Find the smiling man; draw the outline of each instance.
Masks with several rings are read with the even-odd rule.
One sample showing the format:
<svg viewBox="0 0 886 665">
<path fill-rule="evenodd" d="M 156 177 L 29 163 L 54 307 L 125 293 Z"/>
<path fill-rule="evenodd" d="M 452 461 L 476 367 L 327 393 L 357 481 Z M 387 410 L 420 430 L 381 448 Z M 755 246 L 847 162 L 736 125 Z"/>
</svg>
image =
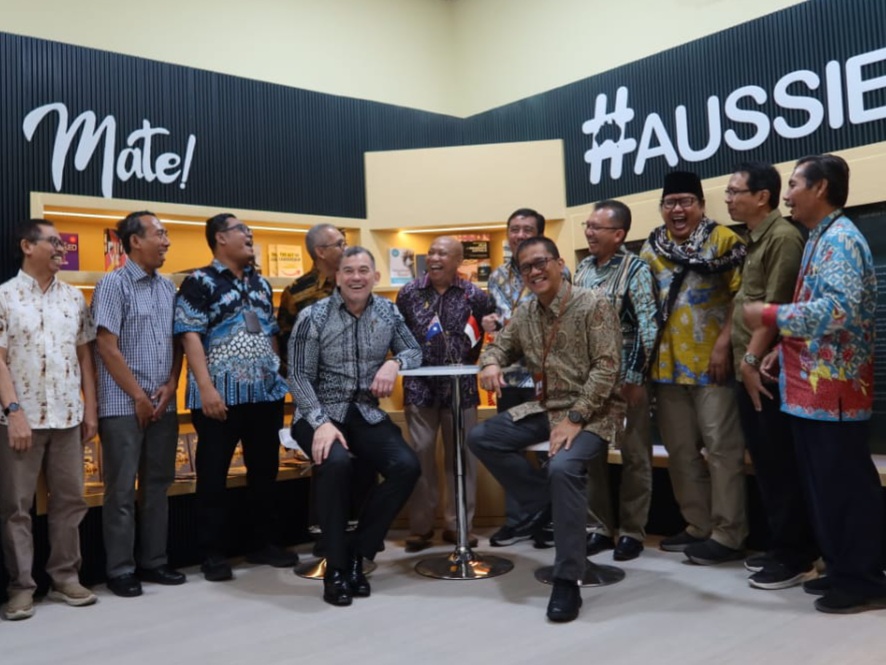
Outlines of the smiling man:
<svg viewBox="0 0 886 665">
<path fill-rule="evenodd" d="M 168 501 L 166 492 L 174 480 L 178 427 L 175 396 L 182 363 L 181 346 L 173 340 L 174 283 L 156 272 L 163 266 L 170 242 L 166 229 L 152 212 L 138 210 L 117 223 L 117 231 L 129 261 L 97 283 L 91 305 L 97 328 L 97 361 L 99 384 L 99 413 L 104 491 L 102 515 L 108 589 L 120 597 L 134 597 L 142 594 L 141 580 L 170 586 L 185 583 L 185 575 L 167 566 Z M 136 513 L 136 478 L 139 498 Z M 138 550 L 134 552 L 138 524 Z"/>
<path fill-rule="evenodd" d="M 546 616 L 552 621 L 563 622 L 576 619 L 582 602 L 578 581 L 584 575 L 586 558 L 587 462 L 606 453 L 608 443 L 616 439 L 625 417 L 619 377 L 622 339 L 617 313 L 607 299 L 595 291 L 574 287 L 562 278 L 563 261 L 555 244 L 546 237 L 535 237 L 523 241 L 517 250 L 518 268 L 536 299 L 518 308 L 510 322 L 480 356 L 480 386 L 497 394 L 505 384 L 502 368 L 522 358 L 534 378 L 537 399 L 514 407 L 476 426 L 468 435 L 468 445 L 501 484 L 519 502 L 521 511 L 530 516 L 520 529 L 541 530 L 553 516 L 555 549 L 554 582 Z M 546 470 L 534 467 L 521 452 L 526 446 L 548 440 L 550 444 L 550 457 Z"/>
<path fill-rule="evenodd" d="M 0 478 L 0 520 L 5 563 L 9 575 L 8 602 L 3 614 L 7 620 L 27 619 L 35 613 L 33 596 L 37 586 L 32 575 L 34 555 L 31 514 L 39 473 L 44 470 L 50 498 L 48 507 L 50 555 L 45 568 L 53 584 L 48 597 L 77 607 L 96 603 L 96 595 L 79 583 L 80 553 L 79 526 L 88 509 L 83 494 L 83 450 L 80 442 L 91 439 L 97 432 L 95 373 L 90 344 L 95 337 L 95 326 L 81 292 L 56 278 L 64 257 L 64 243 L 51 222 L 37 218 L 20 224 L 16 231 L 16 251 L 22 262 L 18 275 L 0 286 Z"/>
<path fill-rule="evenodd" d="M 396 426 L 379 406 L 379 399 L 391 395 L 399 370 L 421 366 L 421 350 L 394 304 L 386 298 L 374 296 L 372 290 L 379 278 L 372 255 L 363 247 L 349 247 L 344 253 L 337 276 L 338 289 L 333 295 L 305 309 L 299 316 L 288 346 L 290 387 L 297 412 L 293 428 L 294 437 L 313 460 L 318 515 L 326 545 L 326 569 L 323 599 L 334 606 L 350 606 L 354 597 L 368 597 L 372 591 L 363 571 L 363 559 L 372 560 L 382 548 L 385 534 L 413 490 L 420 473 L 420 463 Z M 345 533 L 355 464 L 370 467 L 384 478 L 366 496 L 355 532 Z"/>
<path fill-rule="evenodd" d="M 422 343 L 423 365 L 474 364 L 479 356 L 481 338 L 477 324 L 494 310 L 491 300 L 477 285 L 460 278 L 457 273 L 463 259 L 462 243 L 451 235 L 433 239 L 427 255 L 427 274 L 412 281 L 401 289 L 397 297 L 397 305 L 413 335 Z M 456 543 L 455 478 L 453 468 L 455 437 L 452 413 L 452 385 L 448 377 L 406 377 L 404 381 L 405 415 L 412 445 L 422 465 L 422 475 L 410 500 L 409 517 L 411 536 L 406 542 L 406 551 L 420 551 L 431 544 L 438 501 L 438 479 L 436 459 L 437 434 L 442 430 L 446 496 L 443 541 Z M 475 376 L 461 378 L 462 410 L 466 432 L 476 424 L 479 393 Z M 467 522 L 469 530 L 473 520 L 476 500 L 476 459 L 468 454 L 466 461 L 465 488 L 467 499 Z M 477 538 L 472 533 L 469 537 L 471 547 L 477 546 Z"/>
<path fill-rule="evenodd" d="M 744 305 L 744 319 L 751 330 L 778 334 L 781 338 L 778 350 L 766 356 L 760 371 L 774 381 L 778 377 L 782 409 L 789 417 L 800 473 L 805 483 L 815 534 L 826 565 L 827 576 L 804 582 L 804 591 L 821 596 L 814 604 L 820 612 L 845 614 L 886 608 L 886 580 L 882 566 L 883 520 L 882 492 L 868 443 L 873 400 L 877 283 L 874 262 L 866 239 L 843 211 L 849 192 L 849 166 L 840 156 L 826 154 L 801 158 L 794 167 L 784 199 L 794 219 L 809 231 L 792 303 L 755 302 Z"/>
<path fill-rule="evenodd" d="M 748 529 L 745 508 L 744 446 L 732 384 L 731 337 L 732 298 L 740 286 L 745 245 L 735 233 L 707 217 L 701 182 L 694 172 L 676 171 L 666 174 L 660 207 L 664 225 L 654 229 L 639 254 L 649 263 L 659 287 L 659 301 L 663 328 L 651 379 L 655 387 L 658 429 L 669 456 L 668 468 L 677 502 L 687 525 L 683 532 L 662 540 L 659 547 L 666 551 L 683 552 L 695 564 L 710 565 L 741 558 Z"/>
<path fill-rule="evenodd" d="M 276 344 L 277 324 L 273 316 L 272 288 L 253 268 L 254 252 L 252 230 L 232 214 L 223 213 L 206 220 L 205 235 L 214 258 L 210 265 L 196 270 L 182 282 L 176 302 L 174 332 L 181 337 L 189 368 L 186 400 L 198 438 L 196 462 L 197 488 L 198 538 L 204 557 L 202 570 L 207 581 L 231 580 L 234 575 L 224 555 L 226 478 L 237 442 L 242 440 L 255 541 L 247 561 L 288 568 L 298 562 L 298 556 L 279 547 L 274 504 L 274 490 L 279 464 L 279 431 L 283 421 L 283 401 L 288 389 L 280 373 Z"/>
</svg>

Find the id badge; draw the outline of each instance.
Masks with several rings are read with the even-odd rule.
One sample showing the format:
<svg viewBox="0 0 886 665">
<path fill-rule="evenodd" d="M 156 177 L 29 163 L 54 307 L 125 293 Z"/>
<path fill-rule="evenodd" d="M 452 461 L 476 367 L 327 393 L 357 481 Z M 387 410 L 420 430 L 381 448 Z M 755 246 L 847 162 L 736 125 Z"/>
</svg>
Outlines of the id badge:
<svg viewBox="0 0 886 665">
<path fill-rule="evenodd" d="M 255 311 L 251 310 L 244 311 L 244 316 L 246 331 L 251 334 L 257 334 L 261 333 L 261 325 Z"/>
<path fill-rule="evenodd" d="M 533 380 L 535 392 L 535 398 L 538 400 L 543 400 L 545 393 L 545 386 L 544 375 L 541 373 L 533 373 Z"/>
</svg>

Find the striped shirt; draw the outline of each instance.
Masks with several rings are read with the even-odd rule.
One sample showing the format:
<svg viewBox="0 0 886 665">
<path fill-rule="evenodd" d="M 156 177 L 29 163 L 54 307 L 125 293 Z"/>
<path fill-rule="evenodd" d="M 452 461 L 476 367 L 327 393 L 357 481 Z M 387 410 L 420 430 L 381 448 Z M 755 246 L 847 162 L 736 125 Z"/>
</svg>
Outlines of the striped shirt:
<svg viewBox="0 0 886 665">
<path fill-rule="evenodd" d="M 161 386 L 169 381 L 173 362 L 173 324 L 175 287 L 171 280 L 158 274 L 148 275 L 136 262 L 129 260 L 120 268 L 105 276 L 97 283 L 92 301 L 92 312 L 97 328 L 103 328 L 118 338 L 118 347 L 135 379 L 148 396 L 153 395 Z M 135 415 L 134 400 L 116 383 L 97 352 L 95 353 L 98 372 L 99 418 Z M 171 400 L 166 412 L 174 412 L 176 408 L 175 400 Z"/>
<path fill-rule="evenodd" d="M 598 289 L 610 300 L 619 315 L 623 339 L 621 377 L 625 383 L 642 385 L 649 376 L 650 362 L 654 355 L 659 327 L 656 283 L 648 264 L 622 246 L 608 262 L 601 266 L 597 264 L 596 257 L 590 255 L 580 263 L 576 272 L 575 285 L 585 288 Z"/>
<path fill-rule="evenodd" d="M 401 361 L 403 370 L 421 367 L 422 351 L 393 302 L 373 294 L 359 318 L 348 312 L 339 292 L 335 291 L 332 296 L 305 309 L 299 316 L 291 337 L 288 351 L 290 388 L 297 411 L 294 422 L 305 419 L 314 429 L 329 421 L 343 422 L 349 406 L 355 403 L 363 418 L 370 424 L 379 423 L 388 416 L 379 407 L 378 399 L 370 393 L 370 387 L 389 350 Z"/>
</svg>

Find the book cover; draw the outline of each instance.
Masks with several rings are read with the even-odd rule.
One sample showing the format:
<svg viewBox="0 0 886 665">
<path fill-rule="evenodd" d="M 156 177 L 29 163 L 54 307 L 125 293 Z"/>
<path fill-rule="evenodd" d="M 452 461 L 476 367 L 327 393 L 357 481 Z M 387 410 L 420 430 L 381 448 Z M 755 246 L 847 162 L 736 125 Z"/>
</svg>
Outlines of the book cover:
<svg viewBox="0 0 886 665">
<path fill-rule="evenodd" d="M 190 450 L 189 449 L 189 437 L 197 435 L 180 434 L 178 438 L 175 459 L 175 479 L 179 480 L 194 479 L 195 473 Z"/>
<path fill-rule="evenodd" d="M 121 267 L 126 263 L 127 257 L 123 249 L 122 242 L 115 229 L 104 229 L 104 245 L 105 271 L 110 272 Z"/>
<path fill-rule="evenodd" d="M 491 272 L 490 253 L 490 236 L 486 234 L 457 235 L 456 238 L 462 242 L 464 259 L 458 271 L 460 277 L 473 282 L 487 282 Z"/>
<path fill-rule="evenodd" d="M 415 278 L 416 263 L 414 250 L 402 248 L 391 248 L 389 251 L 390 284 L 394 285 L 401 284 L 406 284 Z"/>
<path fill-rule="evenodd" d="M 304 273 L 301 247 L 297 245 L 288 245 L 276 244 L 277 270 L 279 277 L 295 278 L 299 277 Z"/>
<path fill-rule="evenodd" d="M 238 441 L 233 454 L 229 469 L 228 475 L 241 475 L 246 473 L 245 461 L 243 455 L 242 442 Z"/>
<path fill-rule="evenodd" d="M 65 245 L 65 255 L 62 261 L 60 270 L 71 271 L 80 271 L 79 250 L 79 234 L 73 233 L 60 232 L 59 234 Z"/>
<path fill-rule="evenodd" d="M 102 484 L 100 446 L 99 440 L 95 438 L 83 444 L 83 461 L 84 483 L 85 487 L 94 487 Z"/>
</svg>

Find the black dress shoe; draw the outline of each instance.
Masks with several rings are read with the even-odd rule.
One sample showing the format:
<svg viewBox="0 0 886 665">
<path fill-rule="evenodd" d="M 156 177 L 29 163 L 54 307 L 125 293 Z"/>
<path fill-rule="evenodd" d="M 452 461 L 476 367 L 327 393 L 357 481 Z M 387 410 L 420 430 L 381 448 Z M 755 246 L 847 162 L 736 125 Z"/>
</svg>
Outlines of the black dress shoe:
<svg viewBox="0 0 886 665">
<path fill-rule="evenodd" d="M 613 554 L 613 559 L 617 561 L 626 561 L 635 559 L 643 552 L 644 546 L 642 542 L 634 538 L 626 536 L 621 536 L 618 541 Z"/>
<path fill-rule="evenodd" d="M 335 606 L 348 606 L 352 604 L 352 592 L 345 572 L 339 569 L 327 569 L 324 579 L 324 587 L 323 600 L 328 603 Z"/>
<path fill-rule="evenodd" d="M 371 588 L 363 570 L 363 557 L 359 555 L 354 555 L 349 562 L 347 581 L 350 587 L 351 593 L 354 597 L 369 597 L 371 593 Z"/>
<path fill-rule="evenodd" d="M 589 535 L 587 539 L 587 555 L 590 556 L 595 555 L 606 550 L 613 549 L 615 543 L 612 537 L 604 535 L 600 533 L 594 532 Z"/>
<path fill-rule="evenodd" d="M 139 579 L 145 582 L 149 582 L 164 585 L 180 585 L 186 582 L 186 575 L 171 568 L 170 566 L 164 564 L 155 568 L 147 569 L 137 569 L 136 573 Z"/>
<path fill-rule="evenodd" d="M 210 555 L 200 566 L 206 580 L 214 582 L 227 581 L 233 579 L 233 573 L 231 567 L 225 559 L 217 555 Z"/>
<path fill-rule="evenodd" d="M 582 602 L 580 588 L 575 581 L 557 578 L 553 579 L 553 588 L 547 610 L 547 618 L 553 622 L 568 622 L 577 619 Z"/>
<path fill-rule="evenodd" d="M 134 574 L 130 573 L 119 576 L 108 578 L 107 582 L 107 586 L 110 591 L 116 595 L 122 597 L 136 597 L 142 595 L 142 587 L 138 578 Z"/>
</svg>

